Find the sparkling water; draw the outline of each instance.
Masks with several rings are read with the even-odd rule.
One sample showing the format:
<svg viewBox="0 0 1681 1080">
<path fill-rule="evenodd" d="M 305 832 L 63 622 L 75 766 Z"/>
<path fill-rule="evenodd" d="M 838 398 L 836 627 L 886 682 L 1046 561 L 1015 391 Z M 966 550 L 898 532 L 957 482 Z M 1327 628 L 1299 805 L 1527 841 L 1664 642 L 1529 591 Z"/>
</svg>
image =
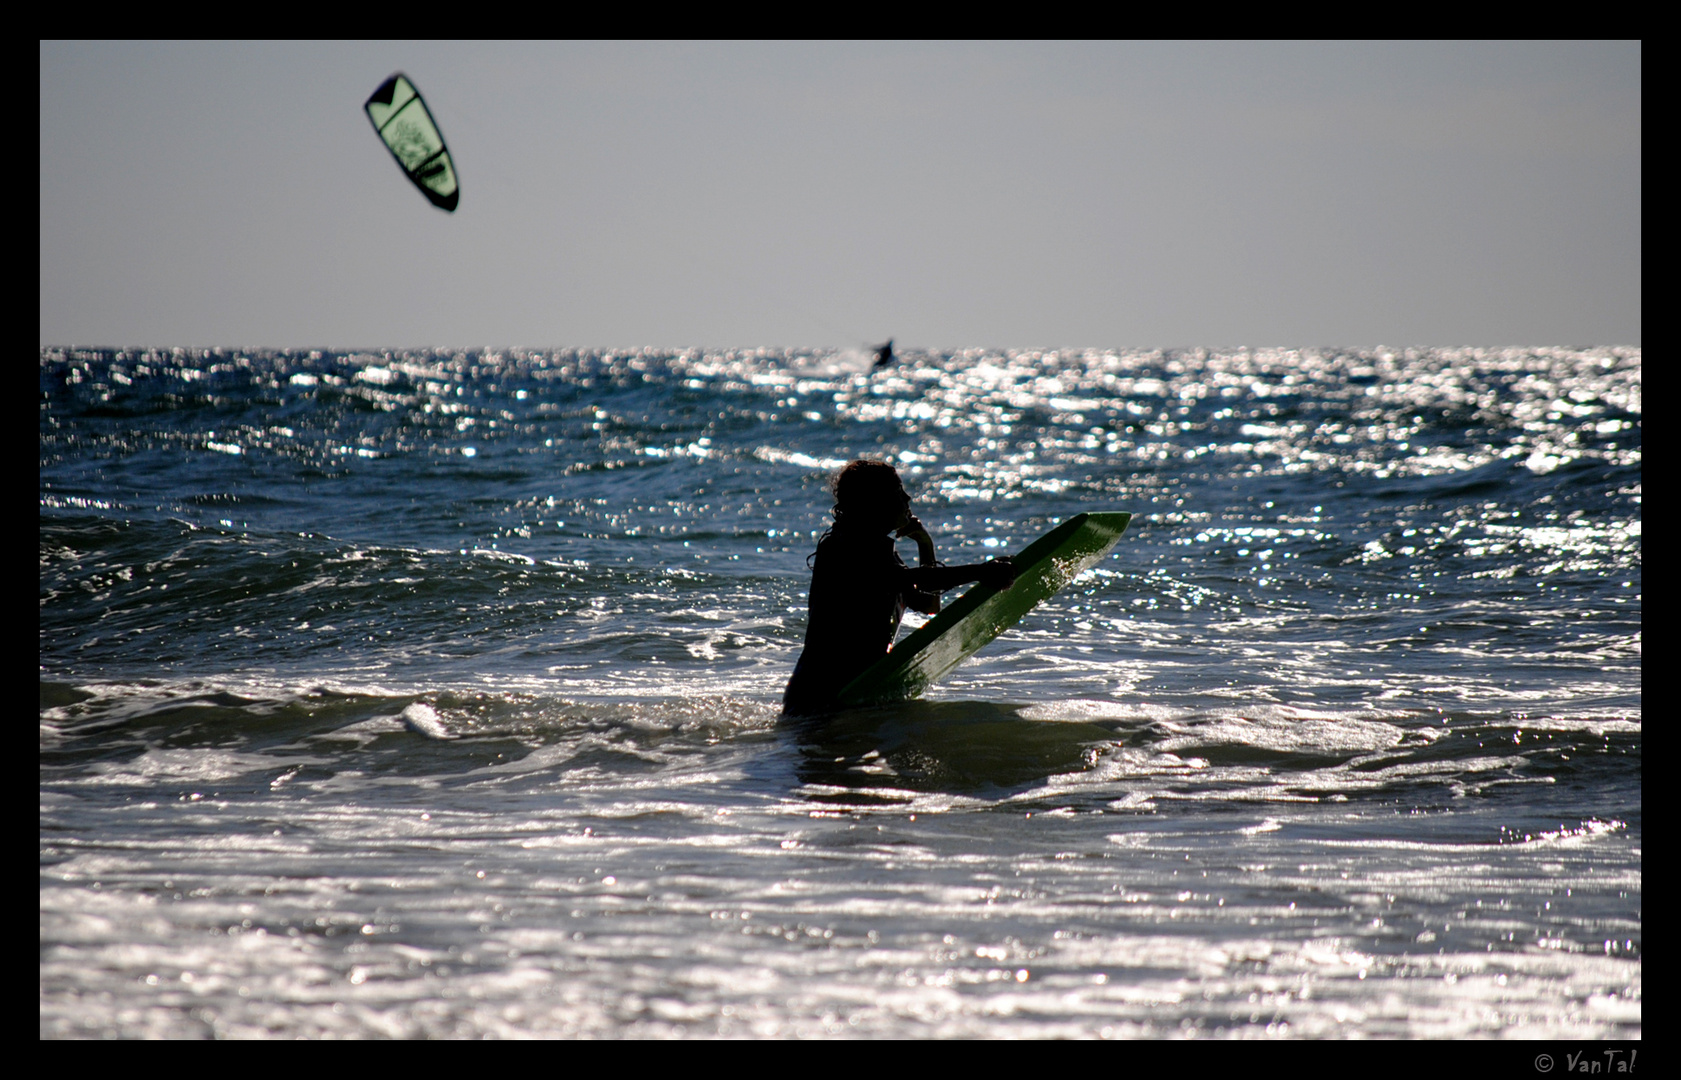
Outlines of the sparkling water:
<svg viewBox="0 0 1681 1080">
<path fill-rule="evenodd" d="M 875 374 L 867 350 L 340 352 L 43 349 L 40 360 L 40 1031 L 43 1036 L 963 1036 L 1638 1037 L 1641 1032 L 1641 350 L 1544 349 L 915 352 Z M 1011 553 L 1074 512 L 1133 511 L 1117 551 L 913 703 L 794 725 L 778 720 L 780 693 L 802 644 L 809 556 L 828 519 L 827 477 L 858 455 L 896 463 L 947 563 Z"/>
</svg>

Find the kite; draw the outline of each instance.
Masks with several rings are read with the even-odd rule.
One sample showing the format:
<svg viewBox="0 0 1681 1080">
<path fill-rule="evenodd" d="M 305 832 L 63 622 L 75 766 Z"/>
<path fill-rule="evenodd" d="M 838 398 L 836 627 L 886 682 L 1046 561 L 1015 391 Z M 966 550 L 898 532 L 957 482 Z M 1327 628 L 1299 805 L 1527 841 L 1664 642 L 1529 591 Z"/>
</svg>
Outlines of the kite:
<svg viewBox="0 0 1681 1080">
<path fill-rule="evenodd" d="M 399 71 L 386 79 L 363 106 L 373 126 L 404 172 L 434 206 L 453 213 L 459 202 L 459 185 L 454 165 L 444 140 L 424 101 L 410 80 Z"/>
</svg>

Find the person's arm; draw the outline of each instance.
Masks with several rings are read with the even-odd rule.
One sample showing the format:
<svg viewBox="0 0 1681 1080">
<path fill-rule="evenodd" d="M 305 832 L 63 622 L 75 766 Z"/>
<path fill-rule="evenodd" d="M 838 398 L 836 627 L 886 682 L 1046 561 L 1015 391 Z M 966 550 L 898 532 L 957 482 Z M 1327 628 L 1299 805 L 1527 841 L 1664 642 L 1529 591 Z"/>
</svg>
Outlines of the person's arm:
<svg viewBox="0 0 1681 1080">
<path fill-rule="evenodd" d="M 926 567 L 938 565 L 932 538 L 921 521 L 912 515 L 906 525 L 895 534 L 898 538 L 911 539 L 918 545 L 919 566 Z"/>
<path fill-rule="evenodd" d="M 905 526 L 896 532 L 897 538 L 912 539 L 918 546 L 919 566 L 924 568 L 939 566 L 931 536 L 918 518 L 911 516 Z M 938 590 L 917 587 L 913 585 L 905 590 L 903 598 L 908 607 L 929 616 L 938 614 L 941 609 L 941 598 Z"/>
<path fill-rule="evenodd" d="M 977 581 L 1006 591 L 1015 581 L 1016 571 L 1008 555 L 984 563 L 953 566 L 924 566 L 907 572 L 912 587 L 922 591 L 943 592 L 964 584 Z"/>
<path fill-rule="evenodd" d="M 932 594 L 937 598 L 938 594 L 967 583 L 979 581 L 1006 591 L 1014 582 L 1016 574 L 1012 563 L 1008 556 L 995 558 L 985 563 L 956 566 L 942 566 L 936 560 L 932 538 L 919 520 L 913 516 L 896 534 L 900 538 L 912 539 L 918 544 L 920 568 L 908 572 L 909 585 L 915 590 Z"/>
</svg>

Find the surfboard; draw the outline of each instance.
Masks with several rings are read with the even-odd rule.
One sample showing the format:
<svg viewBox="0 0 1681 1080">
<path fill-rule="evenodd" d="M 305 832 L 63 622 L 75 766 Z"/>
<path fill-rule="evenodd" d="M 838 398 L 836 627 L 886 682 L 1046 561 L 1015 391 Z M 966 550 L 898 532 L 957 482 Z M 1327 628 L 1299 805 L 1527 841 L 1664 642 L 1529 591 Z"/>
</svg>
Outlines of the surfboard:
<svg viewBox="0 0 1681 1080">
<path fill-rule="evenodd" d="M 978 583 L 903 640 L 841 690 L 837 703 L 844 708 L 883 704 L 916 697 L 1054 593 L 1111 552 L 1132 517 L 1125 512 L 1080 513 L 1046 533 L 1013 558 L 1019 576 L 1010 589 L 1002 591 Z"/>
</svg>

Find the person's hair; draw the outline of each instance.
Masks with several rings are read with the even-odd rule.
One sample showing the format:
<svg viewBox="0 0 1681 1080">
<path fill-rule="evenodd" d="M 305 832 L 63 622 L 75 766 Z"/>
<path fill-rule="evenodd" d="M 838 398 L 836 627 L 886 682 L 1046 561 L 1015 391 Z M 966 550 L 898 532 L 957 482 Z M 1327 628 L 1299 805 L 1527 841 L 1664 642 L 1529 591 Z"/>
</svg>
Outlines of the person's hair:
<svg viewBox="0 0 1681 1080">
<path fill-rule="evenodd" d="M 866 520 L 882 513 L 903 487 L 895 467 L 884 461 L 857 458 L 839 470 L 825 487 L 836 498 L 833 513 L 835 527 L 850 521 Z M 833 532 L 833 526 L 819 537 L 819 544 Z M 809 565 L 815 552 L 807 559 Z"/>
<path fill-rule="evenodd" d="M 857 459 L 844 466 L 835 476 L 828 486 L 835 499 L 834 513 L 838 522 L 843 516 L 864 517 L 888 508 L 903 486 L 895 468 L 887 462 L 867 459 Z"/>
</svg>

